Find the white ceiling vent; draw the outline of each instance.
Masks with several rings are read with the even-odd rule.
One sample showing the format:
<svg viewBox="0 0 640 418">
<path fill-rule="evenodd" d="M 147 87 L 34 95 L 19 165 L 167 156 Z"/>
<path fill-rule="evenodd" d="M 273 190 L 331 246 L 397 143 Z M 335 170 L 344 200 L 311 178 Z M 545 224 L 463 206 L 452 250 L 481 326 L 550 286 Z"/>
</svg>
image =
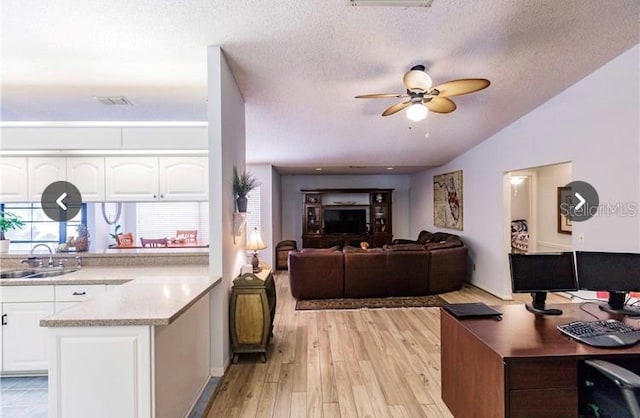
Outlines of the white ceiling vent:
<svg viewBox="0 0 640 418">
<path fill-rule="evenodd" d="M 101 103 L 105 105 L 129 105 L 133 106 L 133 104 L 130 100 L 123 96 L 97 96 L 96 99 Z"/>
<path fill-rule="evenodd" d="M 349 0 L 349 4 L 352 6 L 375 6 L 398 7 L 431 7 L 433 0 Z"/>
</svg>

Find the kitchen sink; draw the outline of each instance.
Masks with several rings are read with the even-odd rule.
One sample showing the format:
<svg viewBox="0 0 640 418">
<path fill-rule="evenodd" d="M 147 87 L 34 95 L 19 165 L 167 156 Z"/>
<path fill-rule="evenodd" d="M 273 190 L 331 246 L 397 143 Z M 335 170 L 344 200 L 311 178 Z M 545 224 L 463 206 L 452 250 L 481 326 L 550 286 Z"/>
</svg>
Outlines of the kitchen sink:
<svg viewBox="0 0 640 418">
<path fill-rule="evenodd" d="M 47 270 L 18 270 L 2 272 L 0 274 L 0 279 L 10 279 L 23 278 L 27 279 L 46 278 L 56 277 L 77 271 L 79 269 L 60 269 L 52 268 Z"/>
<path fill-rule="evenodd" d="M 0 279 L 22 278 L 36 273 L 36 271 L 32 269 L 28 270 L 19 270 L 0 272 Z"/>
</svg>

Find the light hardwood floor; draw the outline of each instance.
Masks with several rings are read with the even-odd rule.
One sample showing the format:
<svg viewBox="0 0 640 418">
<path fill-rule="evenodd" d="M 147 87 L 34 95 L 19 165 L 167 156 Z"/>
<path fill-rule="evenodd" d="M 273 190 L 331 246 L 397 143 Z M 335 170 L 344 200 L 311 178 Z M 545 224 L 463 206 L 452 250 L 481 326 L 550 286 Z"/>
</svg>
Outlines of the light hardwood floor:
<svg viewBox="0 0 640 418">
<path fill-rule="evenodd" d="M 267 356 L 267 363 L 261 363 L 259 356 L 243 355 L 238 363 L 229 367 L 218 388 L 208 417 L 411 417 L 452 417 L 440 397 L 440 355 L 439 308 L 420 308 L 302 311 L 295 311 L 295 300 L 290 293 L 287 272 L 278 272 L 275 277 L 278 299 L 273 338 Z M 508 303 L 471 286 L 467 286 L 461 290 L 442 295 L 448 302 L 456 303 L 480 301 L 491 305 Z M 529 300 L 528 295 L 516 295 L 517 304 Z M 549 300 L 562 301 L 557 295 Z"/>
</svg>

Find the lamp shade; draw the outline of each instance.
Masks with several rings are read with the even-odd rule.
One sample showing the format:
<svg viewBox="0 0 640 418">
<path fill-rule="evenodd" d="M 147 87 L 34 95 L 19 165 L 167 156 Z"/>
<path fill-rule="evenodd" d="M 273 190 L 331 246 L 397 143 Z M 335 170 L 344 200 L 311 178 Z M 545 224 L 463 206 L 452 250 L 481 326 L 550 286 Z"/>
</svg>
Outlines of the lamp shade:
<svg viewBox="0 0 640 418">
<path fill-rule="evenodd" d="M 250 233 L 248 242 L 245 249 L 255 251 L 265 249 L 266 247 L 261 237 L 260 231 L 255 227 Z"/>
</svg>

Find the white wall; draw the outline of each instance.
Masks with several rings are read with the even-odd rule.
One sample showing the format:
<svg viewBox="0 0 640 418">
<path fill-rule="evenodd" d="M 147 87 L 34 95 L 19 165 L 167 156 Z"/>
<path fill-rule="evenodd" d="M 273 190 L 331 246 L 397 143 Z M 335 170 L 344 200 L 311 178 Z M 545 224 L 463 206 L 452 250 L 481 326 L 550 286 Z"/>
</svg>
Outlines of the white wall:
<svg viewBox="0 0 640 418">
<path fill-rule="evenodd" d="M 433 231 L 433 202 L 432 189 L 433 175 L 463 169 L 464 185 L 464 231 L 460 231 L 470 249 L 472 263 L 475 267 L 471 279 L 474 284 L 502 297 L 510 297 L 509 275 L 505 244 L 508 240 L 509 232 L 503 205 L 503 173 L 524 167 L 533 167 L 572 161 L 573 179 L 586 181 L 595 187 L 599 194 L 601 202 L 631 204 L 637 209 L 640 195 L 640 72 L 638 64 L 640 57 L 640 46 L 636 45 L 577 83 L 477 146 L 444 166 L 413 175 L 411 179 L 411 227 L 413 234 L 425 227 Z M 640 218 L 636 212 L 634 216 L 600 216 L 581 223 L 574 223 L 572 244 L 574 249 L 621 251 L 640 251 Z M 606 91 L 606 99 L 595 93 Z M 612 80 L 620 87 L 612 90 Z M 579 236 L 584 236 L 584 242 L 577 241 Z"/>
<path fill-rule="evenodd" d="M 538 251 L 546 251 L 571 250 L 572 240 L 572 235 L 557 233 L 557 188 L 565 185 L 571 182 L 572 174 L 571 163 L 541 167 L 536 170 L 537 174 L 537 206 L 538 220 L 537 231 L 538 235 L 537 240 L 537 245 Z"/>
<path fill-rule="evenodd" d="M 235 200 L 232 191 L 233 165 L 237 166 L 240 171 L 245 168 L 245 115 L 244 102 L 233 75 L 219 46 L 209 46 L 208 51 L 208 100 L 209 156 L 210 235 L 210 247 L 209 272 L 212 277 L 222 277 L 222 282 L 214 288 L 210 306 L 212 326 L 211 333 L 211 366 L 213 375 L 222 375 L 230 357 L 229 324 L 228 318 L 230 289 L 234 278 L 239 274 L 240 267 L 247 262 L 244 247 L 244 239 L 233 240 L 233 213 L 235 209 Z"/>
<path fill-rule="evenodd" d="M 357 188 L 394 188 L 392 199 L 392 210 L 393 234 L 395 238 L 409 238 L 409 217 L 410 176 L 406 175 L 286 175 L 282 177 L 282 239 L 298 240 L 298 248 L 302 248 L 302 198 L 301 189 L 334 189 Z"/>
</svg>

